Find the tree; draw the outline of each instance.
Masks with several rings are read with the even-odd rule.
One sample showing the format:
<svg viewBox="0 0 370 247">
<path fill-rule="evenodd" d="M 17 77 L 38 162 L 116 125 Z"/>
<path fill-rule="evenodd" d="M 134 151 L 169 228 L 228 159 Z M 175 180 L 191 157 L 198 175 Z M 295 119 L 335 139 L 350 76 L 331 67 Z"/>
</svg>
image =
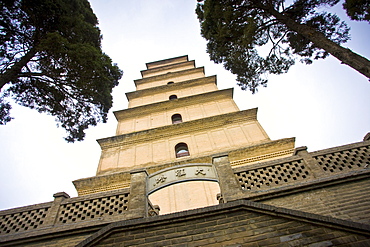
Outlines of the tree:
<svg viewBox="0 0 370 247">
<path fill-rule="evenodd" d="M 66 130 L 68 135 L 64 138 L 69 142 L 80 141 L 84 139 L 85 135 L 84 131 L 90 126 L 94 126 L 99 122 L 106 122 L 108 112 L 112 105 L 112 88 L 118 85 L 118 80 L 122 77 L 122 72 L 101 49 L 101 37 L 99 28 L 97 27 L 98 21 L 87 0 L 3 0 L 0 4 L 1 9 L 0 24 L 0 52 L 1 56 L 0 67 L 1 74 L 0 79 L 0 124 L 4 124 L 10 121 L 9 111 L 11 107 L 8 99 L 12 99 L 19 104 L 54 116 L 58 124 Z"/>
<path fill-rule="evenodd" d="M 207 0 L 198 2 L 196 12 L 201 25 L 201 34 L 207 41 L 207 51 L 214 62 L 223 64 L 226 69 L 237 75 L 238 84 L 244 90 L 248 89 L 255 93 L 258 87 L 267 85 L 266 74 L 285 74 L 294 63 L 296 58 L 300 56 L 302 63 L 311 64 L 314 59 L 326 58 L 330 54 L 369 78 L 370 74 L 370 61 L 363 57 L 339 45 L 349 40 L 349 28 L 336 15 L 318 11 L 319 8 L 336 5 L 339 0 L 296 0 L 290 6 L 286 7 L 283 0 Z M 258 47 L 265 48 L 257 50 Z"/>
<path fill-rule="evenodd" d="M 353 20 L 362 21 L 366 21 L 370 22 L 370 1 L 368 0 L 346 0 L 343 6 L 346 11 L 348 16 Z"/>
</svg>

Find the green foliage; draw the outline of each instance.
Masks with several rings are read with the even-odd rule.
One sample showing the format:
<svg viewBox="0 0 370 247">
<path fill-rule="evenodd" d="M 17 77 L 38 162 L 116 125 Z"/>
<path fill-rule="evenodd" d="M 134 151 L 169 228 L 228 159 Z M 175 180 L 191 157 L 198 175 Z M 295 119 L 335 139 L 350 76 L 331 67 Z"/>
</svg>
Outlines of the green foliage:
<svg viewBox="0 0 370 247">
<path fill-rule="evenodd" d="M 306 33 L 292 30 L 291 26 L 296 24 L 301 28 L 313 28 L 323 34 L 325 38 L 339 44 L 346 42 L 349 38 L 349 28 L 335 15 L 328 13 L 321 13 L 316 10 L 323 6 L 334 6 L 339 0 L 296 0 L 287 8 L 282 0 L 205 0 L 204 3 L 198 3 L 196 11 L 201 25 L 201 34 L 207 41 L 207 51 L 214 62 L 223 64 L 226 69 L 237 75 L 238 84 L 244 90 L 249 90 L 255 93 L 259 86 L 267 86 L 267 74 L 279 74 L 286 73 L 298 57 L 303 62 L 310 64 L 313 60 L 327 57 L 329 53 L 311 40 Z"/>
<path fill-rule="evenodd" d="M 66 129 L 68 135 L 65 139 L 69 142 L 79 141 L 83 140 L 85 135 L 84 131 L 90 126 L 94 126 L 99 122 L 106 122 L 108 112 L 112 105 L 112 88 L 118 85 L 118 80 L 122 77 L 122 72 L 101 49 L 101 38 L 100 31 L 97 26 L 98 22 L 87 0 L 7 0 L 0 3 L 2 14 L 0 18 L 0 48 L 1 60 L 0 69 L 1 73 L 0 82 L 3 91 L 1 97 L 3 98 L 10 97 L 21 105 L 55 116 L 58 125 Z M 9 113 L 9 104 L 2 100 L 0 104 L 0 123 L 4 124 L 10 120 Z"/>
<path fill-rule="evenodd" d="M 362 21 L 366 21 L 370 22 L 370 1 L 368 0 L 346 0 L 343 6 L 346 11 L 348 16 L 353 20 Z"/>
<path fill-rule="evenodd" d="M 3 125 L 10 121 L 11 121 L 12 118 L 9 116 L 9 112 L 11 108 L 11 105 L 7 102 L 3 102 L 3 100 L 4 99 L 0 98 L 0 124 Z"/>
</svg>

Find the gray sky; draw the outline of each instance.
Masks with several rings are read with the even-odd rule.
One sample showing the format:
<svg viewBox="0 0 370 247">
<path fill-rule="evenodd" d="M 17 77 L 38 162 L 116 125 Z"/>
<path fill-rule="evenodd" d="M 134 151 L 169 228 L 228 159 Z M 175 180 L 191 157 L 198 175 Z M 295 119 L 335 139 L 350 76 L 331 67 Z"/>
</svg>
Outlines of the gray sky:
<svg viewBox="0 0 370 247">
<path fill-rule="evenodd" d="M 296 147 L 307 146 L 309 151 L 313 151 L 360 141 L 370 129 L 370 84 L 366 78 L 347 66 L 340 64 L 333 56 L 309 66 L 297 63 L 286 75 L 270 76 L 268 87 L 262 89 L 255 95 L 239 89 L 233 75 L 223 69 L 222 65 L 216 65 L 210 61 L 206 49 L 206 42 L 200 35 L 199 23 L 194 12 L 197 1 L 181 0 L 137 0 L 133 1 L 111 0 L 92 0 L 91 5 L 98 18 L 103 36 L 103 49 L 124 72 L 120 85 L 113 91 L 114 101 L 113 111 L 127 108 L 126 92 L 135 90 L 133 80 L 141 78 L 140 71 L 146 69 L 144 63 L 189 54 L 189 60 L 195 60 L 197 67 L 205 66 L 206 76 L 217 75 L 219 89 L 234 87 L 234 99 L 241 110 L 258 107 L 258 119 L 272 140 L 296 136 Z M 55 192 L 65 191 L 71 196 L 78 196 L 71 181 L 95 175 L 100 155 L 100 148 L 95 140 L 114 135 L 116 127 L 115 117 L 110 113 L 108 123 L 99 125 L 88 130 L 86 140 L 80 143 L 68 144 L 62 139 L 65 135 L 63 129 L 58 129 L 53 118 L 19 106 L 14 105 L 12 115 L 15 119 L 6 126 L 0 126 L 0 209 L 4 209 L 51 201 Z M 370 52 L 368 42 L 370 38 L 369 23 L 348 21 L 351 28 L 352 41 L 343 45 L 370 59 Z"/>
</svg>

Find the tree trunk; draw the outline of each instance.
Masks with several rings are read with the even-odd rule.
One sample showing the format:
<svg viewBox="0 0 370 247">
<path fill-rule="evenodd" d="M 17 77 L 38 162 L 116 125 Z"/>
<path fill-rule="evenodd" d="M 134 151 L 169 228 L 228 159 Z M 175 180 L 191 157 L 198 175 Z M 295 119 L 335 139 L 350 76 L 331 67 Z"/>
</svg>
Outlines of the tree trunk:
<svg viewBox="0 0 370 247">
<path fill-rule="evenodd" d="M 33 58 L 36 53 L 37 52 L 35 48 L 31 48 L 24 56 L 9 69 L 4 72 L 0 77 L 0 91 L 3 86 L 11 81 L 15 81 L 18 77 L 18 76 L 21 72 L 23 67 Z"/>
<path fill-rule="evenodd" d="M 289 29 L 298 33 L 302 35 L 311 41 L 317 46 L 323 49 L 335 57 L 343 63 L 351 67 L 367 77 L 370 78 L 370 61 L 364 57 L 363 57 L 347 48 L 341 46 L 327 38 L 326 38 L 324 34 L 309 26 L 302 24 L 300 24 L 282 14 L 271 7 L 266 10 L 272 15 L 280 22 L 286 25 Z"/>
</svg>

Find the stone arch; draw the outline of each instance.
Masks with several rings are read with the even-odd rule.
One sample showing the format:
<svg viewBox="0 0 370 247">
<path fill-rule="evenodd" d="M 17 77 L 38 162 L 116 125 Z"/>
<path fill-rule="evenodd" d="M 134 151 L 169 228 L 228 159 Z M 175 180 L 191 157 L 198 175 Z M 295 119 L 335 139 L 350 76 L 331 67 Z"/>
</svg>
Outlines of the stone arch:
<svg viewBox="0 0 370 247">
<path fill-rule="evenodd" d="M 212 164 L 204 163 L 196 163 L 192 164 L 189 164 L 177 166 L 161 170 L 147 177 L 147 196 L 149 201 L 154 205 L 158 205 L 160 208 L 160 214 L 164 214 L 192 209 L 214 205 L 218 204 L 217 196 L 220 192 L 220 188 L 216 171 Z"/>
</svg>

